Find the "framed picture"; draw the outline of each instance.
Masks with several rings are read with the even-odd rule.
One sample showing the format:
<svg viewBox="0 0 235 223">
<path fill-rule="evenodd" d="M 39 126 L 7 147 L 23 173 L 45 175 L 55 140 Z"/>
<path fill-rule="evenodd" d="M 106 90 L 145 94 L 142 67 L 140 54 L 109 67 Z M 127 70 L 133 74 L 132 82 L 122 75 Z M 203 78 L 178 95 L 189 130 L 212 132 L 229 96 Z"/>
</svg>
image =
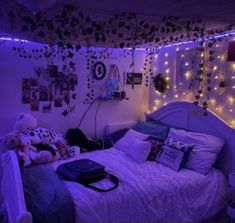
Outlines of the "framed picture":
<svg viewBox="0 0 235 223">
<path fill-rule="evenodd" d="M 136 85 L 142 85 L 142 78 L 143 74 L 141 73 L 127 73 L 126 76 L 126 85 L 133 85 L 131 86 Z"/>
<path fill-rule="evenodd" d="M 93 69 L 93 74 L 95 79 L 100 80 L 104 78 L 106 74 L 106 68 L 104 64 L 105 63 L 99 62 L 98 62 L 94 64 Z"/>
</svg>

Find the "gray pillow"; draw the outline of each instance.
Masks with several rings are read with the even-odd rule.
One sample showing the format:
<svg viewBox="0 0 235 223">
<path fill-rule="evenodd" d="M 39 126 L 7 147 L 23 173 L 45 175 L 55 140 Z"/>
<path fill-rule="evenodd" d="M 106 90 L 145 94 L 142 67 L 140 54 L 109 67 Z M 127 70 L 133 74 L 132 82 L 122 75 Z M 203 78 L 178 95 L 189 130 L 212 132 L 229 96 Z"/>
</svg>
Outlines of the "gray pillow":
<svg viewBox="0 0 235 223">
<path fill-rule="evenodd" d="M 167 137 L 170 127 L 160 123 L 154 122 L 149 122 L 137 121 L 137 123 L 134 127 L 133 129 L 136 131 L 143 133 L 156 138 L 164 140 Z"/>
</svg>

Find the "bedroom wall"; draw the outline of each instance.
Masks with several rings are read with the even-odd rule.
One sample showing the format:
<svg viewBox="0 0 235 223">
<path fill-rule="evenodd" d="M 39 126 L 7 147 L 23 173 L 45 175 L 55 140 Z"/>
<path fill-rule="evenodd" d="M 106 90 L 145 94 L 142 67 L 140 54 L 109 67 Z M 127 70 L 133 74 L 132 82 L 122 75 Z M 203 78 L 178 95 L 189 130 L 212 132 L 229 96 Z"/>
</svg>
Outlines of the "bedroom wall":
<svg viewBox="0 0 235 223">
<path fill-rule="evenodd" d="M 47 62 L 43 59 L 34 59 L 36 58 L 26 59 L 20 57 L 18 53 L 12 50 L 13 45 L 17 48 L 22 46 L 22 43 L 18 43 L 13 41 L 7 41 L 0 44 L 0 66 L 1 70 L 0 81 L 0 103 L 1 107 L 0 120 L 0 136 L 1 136 L 11 131 L 17 116 L 20 112 L 30 113 L 38 119 L 38 126 L 46 127 L 54 132 L 58 132 L 65 133 L 67 129 L 76 127 L 85 111 L 89 105 L 83 102 L 87 99 L 86 95 L 89 91 L 87 89 L 87 76 L 92 76 L 91 71 L 87 71 L 87 49 L 83 48 L 75 57 L 76 71 L 78 82 L 77 88 L 75 89 L 76 99 L 71 101 L 71 105 L 75 107 L 75 111 L 70 113 L 67 117 L 63 117 L 62 113 L 66 107 L 60 108 L 52 106 L 50 113 L 44 113 L 42 109 L 44 103 L 40 102 L 39 111 L 31 111 L 29 104 L 22 104 L 22 78 L 29 78 L 36 75 L 34 69 L 36 67 L 47 67 Z M 144 112 L 148 109 L 149 93 L 149 88 L 145 86 L 144 79 L 142 86 L 137 86 L 133 89 L 129 86 L 123 86 L 129 99 L 120 101 L 115 100 L 111 101 L 103 101 L 97 114 L 97 137 L 104 133 L 104 127 L 109 123 L 113 123 L 129 121 L 143 118 Z M 93 61 L 102 61 L 106 66 L 108 74 L 110 70 L 110 65 L 115 64 L 119 67 L 122 84 L 126 73 L 134 70 L 130 68 L 131 60 L 131 55 L 127 50 L 115 49 L 105 52 L 101 53 L 102 49 L 96 49 L 98 56 Z M 97 101 L 91 108 L 80 127 L 88 136 L 95 136 L 95 112 L 99 103 Z M 143 72 L 144 52 L 140 50 L 135 52 L 135 72 Z M 106 75 L 106 79 L 94 81 L 94 91 L 95 97 L 100 96 L 108 75 Z M 25 43 L 24 48 L 30 51 L 35 47 L 39 47 L 39 44 L 31 43 Z M 62 63 L 55 57 L 54 62 L 61 70 Z"/>
<path fill-rule="evenodd" d="M 152 85 L 150 89 L 150 111 L 154 111 L 159 107 L 173 101 L 185 101 L 194 102 L 197 89 L 196 85 L 190 89 L 188 89 L 193 72 L 192 71 L 192 60 L 194 64 L 198 64 L 198 59 L 200 55 L 196 49 L 197 44 L 193 43 L 190 43 L 179 46 L 173 46 L 162 48 L 155 56 L 153 63 L 154 75 L 161 73 L 168 79 L 170 88 L 167 93 L 157 93 Z M 211 83 L 212 89 L 209 95 L 210 99 L 208 101 L 209 109 L 232 127 L 235 128 L 235 66 L 235 62 L 227 61 L 228 42 L 234 39 L 233 37 L 227 37 L 213 46 L 211 50 L 215 51 L 214 55 L 215 59 L 212 63 L 210 68 L 212 71 Z M 224 80 L 226 87 L 218 87 L 219 83 Z M 205 53 L 208 55 L 208 49 Z M 202 96 L 206 98 L 206 95 Z"/>
</svg>

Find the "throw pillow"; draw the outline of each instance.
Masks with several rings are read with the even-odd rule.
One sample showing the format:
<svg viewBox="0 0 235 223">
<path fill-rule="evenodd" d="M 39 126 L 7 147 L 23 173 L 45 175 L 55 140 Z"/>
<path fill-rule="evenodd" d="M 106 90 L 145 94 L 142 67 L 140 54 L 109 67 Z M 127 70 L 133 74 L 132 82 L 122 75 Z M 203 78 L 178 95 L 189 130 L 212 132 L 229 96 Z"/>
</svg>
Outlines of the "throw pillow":
<svg viewBox="0 0 235 223">
<path fill-rule="evenodd" d="M 149 154 L 147 158 L 147 160 L 151 161 L 155 161 L 157 156 L 164 144 L 164 141 L 157 138 L 151 137 L 152 136 L 148 137 L 145 141 L 148 141 L 150 143 L 151 147 L 150 153 Z"/>
<path fill-rule="evenodd" d="M 151 148 L 150 142 L 145 141 L 138 139 L 134 139 L 131 143 L 128 149 L 128 153 L 127 153 L 132 159 L 141 164 L 142 163 L 147 160 L 147 158 L 150 152 Z"/>
<path fill-rule="evenodd" d="M 193 132 L 171 128 L 168 135 L 168 138 L 173 138 L 182 142 L 192 144 L 193 148 L 190 154 L 189 155 L 188 159 L 184 166 L 184 167 L 205 175 L 208 173 L 215 162 L 224 144 L 223 140 L 215 136 L 207 134 L 195 132 Z"/>
<path fill-rule="evenodd" d="M 157 159 L 158 162 L 167 166 L 177 171 L 181 170 L 180 169 L 186 161 L 191 150 L 192 150 L 193 146 L 189 144 L 184 143 L 176 140 L 172 138 L 167 138 L 165 142 L 165 144 L 162 148 Z"/>
<path fill-rule="evenodd" d="M 128 149 L 131 144 L 132 143 L 134 139 L 138 139 L 143 140 L 147 138 L 149 136 L 145 134 L 143 134 L 132 129 L 131 129 L 129 130 L 128 130 L 126 134 L 113 145 L 115 148 L 125 152 L 128 154 Z"/>
<path fill-rule="evenodd" d="M 133 129 L 137 131 L 142 133 L 147 134 L 156 138 L 162 139 L 163 140 L 167 137 L 170 127 L 160 123 L 154 122 L 147 122 L 137 121 L 137 123 Z"/>
</svg>

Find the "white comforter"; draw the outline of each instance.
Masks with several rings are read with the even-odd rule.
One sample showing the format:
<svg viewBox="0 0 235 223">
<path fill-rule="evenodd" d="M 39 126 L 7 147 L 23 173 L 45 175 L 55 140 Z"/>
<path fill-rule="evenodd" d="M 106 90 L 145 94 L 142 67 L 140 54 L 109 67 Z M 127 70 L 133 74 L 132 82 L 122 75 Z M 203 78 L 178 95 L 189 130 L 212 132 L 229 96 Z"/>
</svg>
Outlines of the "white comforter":
<svg viewBox="0 0 235 223">
<path fill-rule="evenodd" d="M 105 193 L 98 192 L 88 189 L 77 183 L 70 182 L 66 182 L 68 189 L 70 192 L 76 208 L 76 219 L 77 223 L 99 223 L 97 222 L 108 223 L 115 222 L 119 223 L 124 222 L 128 223 L 135 222 L 146 222 L 164 223 L 173 222 L 171 223 L 197 222 L 212 216 L 225 205 L 225 193 L 226 183 L 225 178 L 221 172 L 213 168 L 210 173 L 206 176 L 197 173 L 186 169 L 181 170 L 177 173 L 169 168 L 155 162 L 146 162 L 142 164 L 138 164 L 121 151 L 112 148 L 104 151 L 97 151 L 80 155 L 80 158 L 88 158 L 105 165 L 107 171 L 118 177 L 120 181 L 119 187 L 112 191 Z M 108 187 L 109 182 L 103 179 L 104 181 L 96 184 Z M 54 164 L 55 168 L 60 164 L 67 161 L 60 161 Z"/>
</svg>

